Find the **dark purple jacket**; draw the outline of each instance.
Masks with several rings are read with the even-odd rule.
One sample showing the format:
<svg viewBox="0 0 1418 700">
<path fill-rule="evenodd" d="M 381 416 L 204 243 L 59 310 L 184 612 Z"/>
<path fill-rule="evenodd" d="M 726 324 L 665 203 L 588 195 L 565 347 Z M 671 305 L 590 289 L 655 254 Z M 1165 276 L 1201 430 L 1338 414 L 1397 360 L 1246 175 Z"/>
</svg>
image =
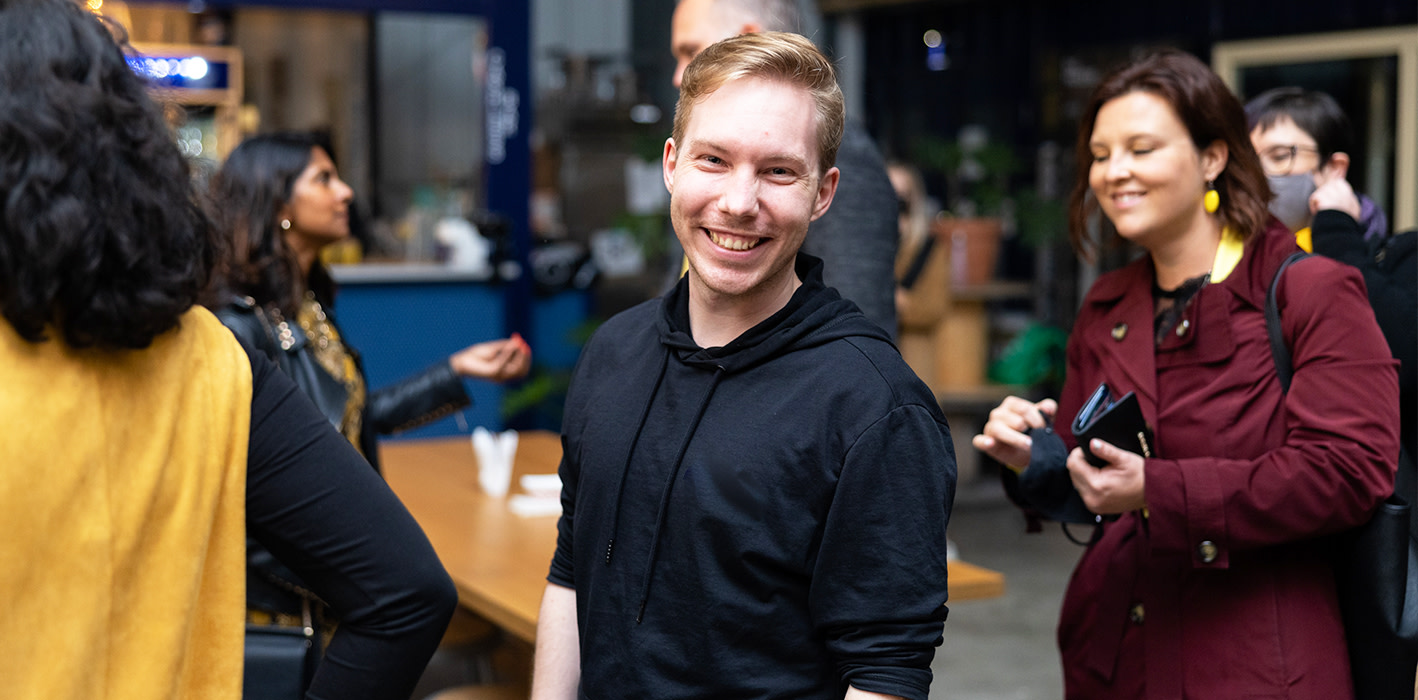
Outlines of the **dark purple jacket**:
<svg viewBox="0 0 1418 700">
<path fill-rule="evenodd" d="M 1367 300 L 1361 276 L 1352 268 L 1316 255 L 1287 269 L 1279 293 L 1282 328 L 1296 367 L 1288 395 L 1278 385 L 1262 313 L 1266 289 L 1281 261 L 1296 249 L 1292 235 L 1278 226 L 1250 238 L 1238 266 L 1223 281 L 1203 286 L 1185 313 L 1182 329 L 1157 346 L 1153 338 L 1152 264 L 1148 256 L 1099 279 L 1087 295 L 1069 341 L 1067 380 L 1060 398 L 1058 425 L 1071 420 L 1088 394 L 1104 380 L 1118 393 L 1136 391 L 1148 422 L 1155 427 L 1155 456 L 1145 466 L 1147 514 L 1132 512 L 1105 526 L 1101 538 L 1084 553 L 1065 597 L 1058 631 L 1068 698 L 1211 698 L 1274 697 L 1340 700 L 1352 697 L 1345 645 L 1324 536 L 1358 525 L 1391 492 L 1398 449 L 1398 392 L 1395 366 Z"/>
</svg>

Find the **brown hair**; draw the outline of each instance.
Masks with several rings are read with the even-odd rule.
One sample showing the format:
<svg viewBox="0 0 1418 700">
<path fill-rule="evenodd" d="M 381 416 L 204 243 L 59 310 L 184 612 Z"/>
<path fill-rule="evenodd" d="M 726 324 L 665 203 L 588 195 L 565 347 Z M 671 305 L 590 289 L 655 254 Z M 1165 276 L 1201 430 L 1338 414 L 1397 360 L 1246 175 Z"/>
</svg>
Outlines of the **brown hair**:
<svg viewBox="0 0 1418 700">
<path fill-rule="evenodd" d="M 781 32 L 761 32 L 729 38 L 712 45 L 698 54 L 684 72 L 671 135 L 677 143 L 681 142 L 694 107 L 729 81 L 744 78 L 759 78 L 784 82 L 808 90 L 816 104 L 819 172 L 823 173 L 833 166 L 844 128 L 844 100 L 831 63 L 811 41 L 799 35 Z"/>
<path fill-rule="evenodd" d="M 1272 193 L 1250 140 L 1246 117 L 1240 103 L 1218 76 L 1197 58 L 1181 51 L 1168 50 L 1144 57 L 1111 74 L 1096 88 L 1080 121 L 1076 152 L 1077 182 L 1070 198 L 1070 238 L 1075 249 L 1086 259 L 1091 259 L 1098 243 L 1087 238 L 1087 222 L 1100 209 L 1097 200 L 1090 195 L 1089 174 L 1093 159 L 1089 144 L 1098 112 L 1106 102 L 1133 92 L 1145 92 L 1166 100 L 1186 128 L 1195 147 L 1200 150 L 1217 141 L 1225 143 L 1228 153 L 1227 163 L 1214 183 L 1221 201 L 1217 214 L 1244 239 L 1264 228 L 1271 217 L 1266 207 Z"/>
</svg>

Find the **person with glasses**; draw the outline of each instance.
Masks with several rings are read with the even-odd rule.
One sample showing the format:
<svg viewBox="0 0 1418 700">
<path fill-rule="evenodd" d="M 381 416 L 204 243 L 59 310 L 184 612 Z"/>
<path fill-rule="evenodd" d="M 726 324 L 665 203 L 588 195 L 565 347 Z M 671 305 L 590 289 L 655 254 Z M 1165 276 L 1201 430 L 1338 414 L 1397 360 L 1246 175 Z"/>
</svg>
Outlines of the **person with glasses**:
<svg viewBox="0 0 1418 700">
<path fill-rule="evenodd" d="M 1369 198 L 1355 193 L 1347 180 L 1353 137 L 1349 119 L 1334 99 L 1325 93 L 1293 87 L 1281 87 L 1264 92 L 1245 105 L 1250 137 L 1275 196 L 1269 207 L 1270 211 L 1297 235 L 1297 241 L 1306 251 L 1313 252 L 1311 224 L 1315 213 L 1322 210 L 1341 210 L 1358 222 L 1365 240 L 1381 239 L 1388 234 L 1388 223 L 1383 211 Z"/>
</svg>

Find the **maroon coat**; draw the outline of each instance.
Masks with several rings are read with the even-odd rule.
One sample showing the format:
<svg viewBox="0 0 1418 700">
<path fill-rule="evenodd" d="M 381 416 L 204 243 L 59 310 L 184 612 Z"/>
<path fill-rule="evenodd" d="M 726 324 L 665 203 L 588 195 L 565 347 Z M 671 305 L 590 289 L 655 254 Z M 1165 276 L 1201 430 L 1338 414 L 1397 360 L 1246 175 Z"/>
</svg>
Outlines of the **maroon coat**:
<svg viewBox="0 0 1418 700">
<path fill-rule="evenodd" d="M 1058 634 L 1068 698 L 1306 698 L 1340 700 L 1353 696 L 1342 628 L 1323 536 L 1356 526 L 1392 491 L 1398 447 L 1398 394 L 1396 368 L 1371 311 L 1360 274 L 1352 268 L 1318 256 L 1287 269 L 1279 293 L 1282 327 L 1296 367 L 1288 396 L 1279 387 L 1262 313 L 1267 287 L 1282 260 L 1297 249 L 1289 234 L 1277 228 L 1251 238 L 1236 269 L 1223 281 L 1204 286 L 1190 304 L 1178 329 L 1157 346 L 1153 338 L 1152 262 L 1145 257 L 1098 280 L 1085 299 L 1069 343 L 1067 381 L 1060 398 L 1059 425 L 1072 418 L 1089 393 L 1103 380 L 1118 394 L 1134 390 L 1155 433 L 1155 457 L 1145 462 L 1147 516 L 1133 512 L 1106 526 L 1101 538 L 1082 555 L 1064 600 Z"/>
</svg>

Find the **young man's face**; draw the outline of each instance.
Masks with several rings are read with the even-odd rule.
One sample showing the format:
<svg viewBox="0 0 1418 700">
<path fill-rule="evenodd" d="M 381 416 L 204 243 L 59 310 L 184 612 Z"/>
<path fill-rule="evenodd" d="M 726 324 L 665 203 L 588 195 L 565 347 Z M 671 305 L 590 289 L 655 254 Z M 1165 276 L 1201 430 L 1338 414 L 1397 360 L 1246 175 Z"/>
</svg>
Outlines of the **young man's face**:
<svg viewBox="0 0 1418 700">
<path fill-rule="evenodd" d="M 815 104 L 809 92 L 803 88 L 757 78 L 731 80 L 694 106 L 680 142 L 667 140 L 663 160 L 664 177 L 671 196 L 671 221 L 689 262 L 691 289 L 719 301 L 747 300 L 782 291 L 796 281 L 793 264 L 810 222 L 822 215 L 830 204 L 839 178 L 836 167 L 820 174 Z"/>
</svg>

